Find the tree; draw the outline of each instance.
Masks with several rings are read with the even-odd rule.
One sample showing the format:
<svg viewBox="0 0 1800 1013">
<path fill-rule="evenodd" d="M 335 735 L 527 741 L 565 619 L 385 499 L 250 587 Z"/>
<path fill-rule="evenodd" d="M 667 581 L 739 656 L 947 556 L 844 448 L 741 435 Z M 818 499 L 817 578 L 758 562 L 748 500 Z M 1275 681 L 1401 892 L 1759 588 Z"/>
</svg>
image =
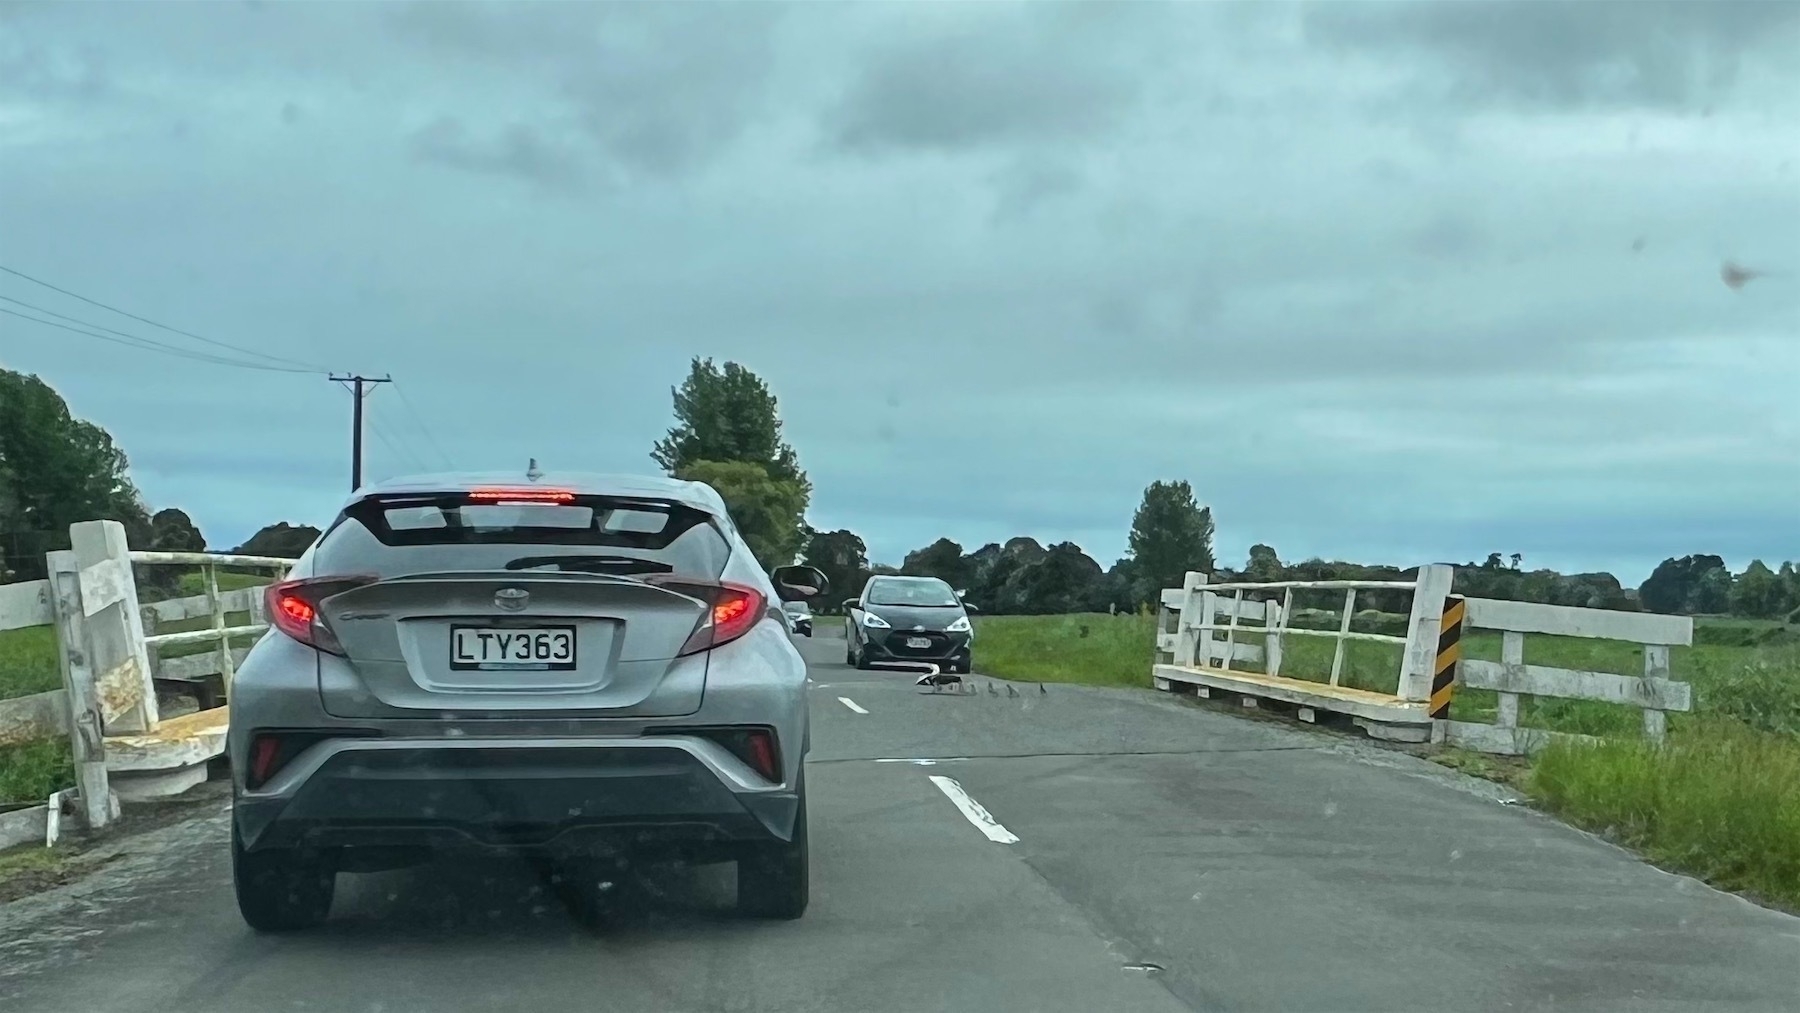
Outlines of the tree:
<svg viewBox="0 0 1800 1013">
<path fill-rule="evenodd" d="M 1103 575 L 1102 567 L 1071 541 L 1052 545 L 1039 560 L 1020 567 L 1011 574 L 1000 596 L 1008 611 L 1037 615 L 1060 614 L 1092 610 L 1095 592 Z"/>
<path fill-rule="evenodd" d="M 149 514 L 128 474 L 128 459 L 102 427 L 73 417 L 62 397 L 38 377 L 0 369 L 0 530 L 5 569 L 16 579 L 37 579 L 45 576 L 44 552 L 68 547 L 68 525 L 80 521 L 106 519 L 119 521 L 126 527 L 129 543 L 140 548 L 149 543 Z"/>
<path fill-rule="evenodd" d="M 813 604 L 828 608 L 859 593 L 870 572 L 866 546 L 861 538 L 849 530 L 841 529 L 833 532 L 809 531 L 802 559 L 803 564 L 817 568 L 825 575 L 830 585 L 826 596 Z"/>
<path fill-rule="evenodd" d="M 672 391 L 676 424 L 653 448 L 651 458 L 671 475 L 696 462 L 747 462 L 762 466 L 773 479 L 800 483 L 810 496 L 811 488 L 792 448 L 782 440 L 776 398 L 761 377 L 735 362 L 726 362 L 721 369 L 710 359 L 694 358 L 686 381 Z"/>
<path fill-rule="evenodd" d="M 150 520 L 150 530 L 147 547 L 156 551 L 200 552 L 205 550 L 205 539 L 185 512 L 175 508 L 167 508 L 156 513 Z M 180 587 L 185 574 L 196 572 L 198 568 L 168 565 L 141 568 L 138 583 L 140 589 L 165 594 L 172 594 Z"/>
<path fill-rule="evenodd" d="M 966 589 L 969 583 L 970 571 L 960 544 L 947 538 L 939 538 L 928 546 L 906 554 L 900 569 L 902 574 L 932 576 L 939 577 L 958 589 Z"/>
<path fill-rule="evenodd" d="M 1041 545 L 1029 537 L 1016 537 L 1003 544 L 989 543 L 967 557 L 970 576 L 967 599 L 990 613 L 1001 614 L 1018 611 L 1019 602 L 1009 597 L 1008 583 L 1015 572 L 1042 559 L 1046 552 Z"/>
<path fill-rule="evenodd" d="M 1722 614 L 1729 611 L 1733 584 L 1732 574 L 1722 565 L 1705 571 L 1696 582 L 1687 603 L 1686 611 L 1693 614 Z"/>
<path fill-rule="evenodd" d="M 1736 615 L 1757 618 L 1774 618 L 1785 614 L 1792 605 L 1786 585 L 1778 575 L 1759 559 L 1752 561 L 1733 583 L 1730 595 L 1730 611 Z"/>
<path fill-rule="evenodd" d="M 1249 551 L 1244 577 L 1250 582 L 1274 582 L 1282 579 L 1282 565 L 1275 550 L 1270 546 L 1260 543 L 1252 546 Z"/>
<path fill-rule="evenodd" d="M 775 478 L 761 465 L 744 461 L 716 461 L 700 460 L 681 466 L 674 477 L 711 486 L 725 502 L 733 522 L 760 564 L 767 568 L 791 564 L 802 547 L 804 526 L 802 519 L 808 493 L 796 480 Z"/>
<path fill-rule="evenodd" d="M 1128 613 L 1135 611 L 1149 597 L 1140 585 L 1133 562 L 1128 559 L 1119 559 L 1096 583 L 1092 598 L 1094 611 L 1120 611 Z"/>
<path fill-rule="evenodd" d="M 175 551 L 198 552 L 205 551 L 206 545 L 204 537 L 185 512 L 174 508 L 166 508 L 156 513 L 151 519 L 150 549 L 161 551 Z"/>
<path fill-rule="evenodd" d="M 717 367 L 711 359 L 694 358 L 683 385 L 672 390 L 676 425 L 653 448 L 650 456 L 672 476 L 711 484 L 721 495 L 758 560 L 769 567 L 789 564 L 804 545 L 806 528 L 804 517 L 813 490 L 791 447 L 782 440 L 776 399 L 761 377 L 733 361 Z"/>
<path fill-rule="evenodd" d="M 318 539 L 321 533 L 319 529 L 308 525 L 291 525 L 286 522 L 279 522 L 260 529 L 246 542 L 232 550 L 235 554 L 268 556 L 279 558 L 297 558 Z"/>
<path fill-rule="evenodd" d="M 1140 507 L 1136 511 L 1129 536 L 1130 554 L 1141 580 L 1146 583 L 1153 597 L 1161 588 L 1181 586 L 1186 570 L 1209 572 L 1215 568 L 1212 550 L 1213 524 L 1209 508 L 1198 506 L 1188 481 L 1174 482 L 1155 481 L 1145 489 Z"/>
<path fill-rule="evenodd" d="M 1682 557 L 1665 559 L 1642 584 L 1638 592 L 1641 606 L 1648 611 L 1674 615 L 1687 609 L 1702 575 L 1712 570 L 1725 568 L 1723 559 L 1716 555 L 1695 554 Z"/>
</svg>

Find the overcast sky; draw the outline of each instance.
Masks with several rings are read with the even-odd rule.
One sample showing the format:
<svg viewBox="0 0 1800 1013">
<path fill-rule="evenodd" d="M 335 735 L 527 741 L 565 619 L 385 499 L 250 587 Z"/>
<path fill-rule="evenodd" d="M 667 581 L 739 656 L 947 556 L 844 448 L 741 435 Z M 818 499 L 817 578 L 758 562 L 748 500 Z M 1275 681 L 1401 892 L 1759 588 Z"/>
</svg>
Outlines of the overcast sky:
<svg viewBox="0 0 1800 1013">
<path fill-rule="evenodd" d="M 1077 542 L 1106 564 L 1123 553 L 1131 514 L 1147 482 L 1185 477 L 1214 509 L 1221 563 L 1267 541 L 1287 560 L 1314 555 L 1405 564 L 1522 552 L 1527 566 L 1612 570 L 1635 585 L 1661 557 L 1712 550 L 1734 565 L 1800 555 L 1800 4 L 1765 1 L 1660 5 L 1597 3 L 627 5 L 0 4 L 0 264 L 200 335 L 309 365 L 395 375 L 370 398 L 372 477 L 454 466 L 644 471 L 692 355 L 738 360 L 769 379 L 814 492 L 812 523 L 857 530 L 882 562 L 945 534 L 970 547 L 1020 534 Z M 349 395 L 322 376 L 235 368 L 112 344 L 0 315 L 0 364 L 41 375 L 123 446 L 150 505 L 186 508 L 216 547 L 233 545 L 268 521 L 327 522 L 348 486 Z M 0 274 L 0 296 L 199 352 L 230 354 Z M 1734 290 L 1720 277 L 1726 260 L 1767 273 Z"/>
</svg>

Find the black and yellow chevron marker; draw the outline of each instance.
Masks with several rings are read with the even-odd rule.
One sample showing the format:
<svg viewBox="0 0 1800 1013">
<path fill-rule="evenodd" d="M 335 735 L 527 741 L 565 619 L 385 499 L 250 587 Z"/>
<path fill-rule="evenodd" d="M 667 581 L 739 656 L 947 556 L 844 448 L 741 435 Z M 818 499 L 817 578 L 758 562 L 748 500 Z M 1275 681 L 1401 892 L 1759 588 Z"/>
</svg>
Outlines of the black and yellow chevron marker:
<svg viewBox="0 0 1800 1013">
<path fill-rule="evenodd" d="M 1462 597 L 1446 598 L 1440 626 L 1440 632 L 1429 701 L 1429 716 L 1434 719 L 1447 719 L 1452 698 L 1457 664 L 1460 659 L 1462 629 L 1467 605 Z"/>
</svg>

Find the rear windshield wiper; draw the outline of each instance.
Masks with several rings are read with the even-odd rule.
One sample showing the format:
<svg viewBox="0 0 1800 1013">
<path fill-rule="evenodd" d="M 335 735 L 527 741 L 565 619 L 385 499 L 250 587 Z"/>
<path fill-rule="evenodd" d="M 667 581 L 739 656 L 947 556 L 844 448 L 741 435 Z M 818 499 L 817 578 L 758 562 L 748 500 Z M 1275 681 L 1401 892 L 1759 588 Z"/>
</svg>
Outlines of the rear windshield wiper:
<svg viewBox="0 0 1800 1013">
<path fill-rule="evenodd" d="M 640 574 L 672 573 L 674 568 L 669 564 L 647 558 L 619 555 L 570 554 L 520 557 L 507 562 L 504 569 L 515 570 L 550 568 L 566 572 L 586 572 L 627 575 Z"/>
</svg>

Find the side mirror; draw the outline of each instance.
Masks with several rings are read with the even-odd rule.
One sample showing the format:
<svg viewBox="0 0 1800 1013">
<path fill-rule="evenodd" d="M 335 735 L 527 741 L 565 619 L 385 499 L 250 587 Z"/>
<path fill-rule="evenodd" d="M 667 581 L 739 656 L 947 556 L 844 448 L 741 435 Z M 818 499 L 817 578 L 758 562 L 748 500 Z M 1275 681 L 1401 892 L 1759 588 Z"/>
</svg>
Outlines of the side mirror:
<svg viewBox="0 0 1800 1013">
<path fill-rule="evenodd" d="M 845 600 L 840 604 L 847 614 L 852 609 L 856 608 L 859 603 L 859 599 L 855 598 L 850 598 Z"/>
<path fill-rule="evenodd" d="M 963 602 L 962 606 L 966 612 L 973 613 L 977 613 L 981 611 L 977 606 L 972 603 L 967 602 Z"/>
<path fill-rule="evenodd" d="M 795 601 L 818 596 L 827 592 L 829 587 L 828 580 L 822 572 L 813 567 L 801 565 L 777 567 L 770 575 L 778 595 L 783 601 Z"/>
</svg>

